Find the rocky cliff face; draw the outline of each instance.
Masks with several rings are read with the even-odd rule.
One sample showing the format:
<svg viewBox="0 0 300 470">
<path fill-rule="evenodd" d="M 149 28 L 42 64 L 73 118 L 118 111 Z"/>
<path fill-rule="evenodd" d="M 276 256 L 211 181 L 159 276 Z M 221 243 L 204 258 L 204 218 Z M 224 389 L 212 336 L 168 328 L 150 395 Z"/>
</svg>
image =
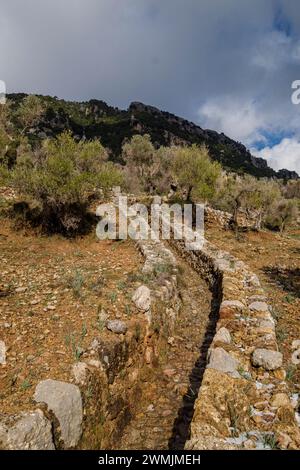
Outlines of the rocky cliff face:
<svg viewBox="0 0 300 470">
<path fill-rule="evenodd" d="M 34 139 L 54 136 L 66 129 L 69 129 L 80 138 L 100 138 L 104 146 L 110 148 L 112 160 L 120 159 L 121 148 L 125 140 L 130 138 L 135 134 L 150 134 L 153 143 L 157 146 L 164 145 L 205 144 L 209 148 L 212 158 L 220 162 L 225 169 L 241 173 L 248 173 L 258 177 L 298 178 L 297 173 L 286 170 L 281 170 L 277 173 L 269 167 L 265 160 L 253 156 L 242 143 L 233 140 L 222 133 L 207 129 L 203 129 L 195 124 L 170 113 L 162 111 L 154 107 L 138 102 L 132 102 L 127 110 L 121 110 L 110 106 L 99 100 L 91 100 L 87 102 L 70 102 L 46 96 L 41 96 L 46 108 L 46 113 L 37 127 L 30 130 L 30 136 Z M 16 110 L 26 94 L 13 94 L 8 96 Z"/>
</svg>

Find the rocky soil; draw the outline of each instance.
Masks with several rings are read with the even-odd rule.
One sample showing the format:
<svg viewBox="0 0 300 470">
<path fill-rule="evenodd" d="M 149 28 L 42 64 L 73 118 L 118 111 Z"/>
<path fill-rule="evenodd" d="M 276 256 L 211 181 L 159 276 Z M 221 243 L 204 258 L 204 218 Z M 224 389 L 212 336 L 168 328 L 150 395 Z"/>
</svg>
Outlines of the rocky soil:
<svg viewBox="0 0 300 470">
<path fill-rule="evenodd" d="M 95 337 L 113 334 L 106 328 L 106 320 L 120 320 L 126 322 L 135 314 L 135 307 L 131 299 L 132 293 L 137 285 L 139 269 L 142 263 L 142 258 L 131 242 L 99 242 L 94 234 L 84 238 L 73 241 L 57 237 L 40 237 L 11 230 L 8 222 L 2 220 L 0 231 L 0 324 L 1 330 L 0 359 L 2 363 L 0 367 L 0 389 L 1 413 L 10 413 L 30 409 L 33 405 L 32 397 L 37 383 L 47 378 L 70 381 L 71 366 L 85 357 L 85 352 Z M 117 324 L 111 323 L 111 329 Z"/>
</svg>

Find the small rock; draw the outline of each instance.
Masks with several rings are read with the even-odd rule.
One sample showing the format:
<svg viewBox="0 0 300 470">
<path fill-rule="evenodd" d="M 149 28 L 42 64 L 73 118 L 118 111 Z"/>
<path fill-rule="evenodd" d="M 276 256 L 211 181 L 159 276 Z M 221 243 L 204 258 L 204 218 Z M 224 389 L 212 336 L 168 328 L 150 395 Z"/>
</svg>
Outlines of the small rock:
<svg viewBox="0 0 300 470">
<path fill-rule="evenodd" d="M 243 447 L 246 449 L 252 449 L 256 448 L 256 445 L 253 440 L 249 439 L 247 439 L 247 440 L 243 442 Z"/>
<path fill-rule="evenodd" d="M 147 286 L 143 285 L 142 285 L 135 291 L 132 297 L 132 301 L 134 302 L 138 309 L 144 312 L 145 312 L 149 311 L 151 303 L 151 295 L 150 290 Z"/>
<path fill-rule="evenodd" d="M 237 370 L 239 365 L 238 361 L 234 358 L 222 348 L 218 347 L 211 351 L 209 362 L 207 368 L 211 368 L 228 374 L 236 378 L 240 378 L 240 375 Z"/>
<path fill-rule="evenodd" d="M 273 372 L 275 377 L 276 378 L 283 381 L 284 380 L 286 379 L 286 371 L 284 369 L 280 368 L 278 369 Z"/>
<path fill-rule="evenodd" d="M 127 330 L 128 329 L 126 323 L 120 320 L 108 320 L 106 324 L 106 328 L 114 333 L 119 334 L 125 334 Z"/>
<path fill-rule="evenodd" d="M 7 349 L 5 344 L 4 341 L 0 340 L 0 364 L 5 365 L 6 363 L 6 353 Z"/>
<path fill-rule="evenodd" d="M 259 301 L 254 301 L 256 302 L 252 302 L 249 306 L 249 309 L 253 311 L 262 312 L 267 312 L 269 311 L 269 307 L 267 303 Z"/>
<path fill-rule="evenodd" d="M 98 360 L 91 359 L 87 361 L 88 365 L 89 365 L 98 369 L 102 369 L 102 365 L 100 361 Z"/>
<path fill-rule="evenodd" d="M 254 408 L 260 411 L 262 411 L 268 408 L 268 402 L 266 401 L 262 401 L 254 403 Z"/>
<path fill-rule="evenodd" d="M 264 349 L 258 349 L 255 349 L 252 355 L 252 363 L 253 365 L 258 367 L 262 367 L 267 370 L 275 370 L 281 367 L 282 365 L 283 358 L 282 353 L 276 351 Z"/>
<path fill-rule="evenodd" d="M 155 408 L 153 404 L 150 404 L 147 408 L 147 410 L 145 411 L 149 412 L 153 412 Z"/>
<path fill-rule="evenodd" d="M 277 436 L 277 443 L 280 448 L 284 450 L 288 448 L 290 443 L 292 442 L 292 440 L 287 434 L 280 432 Z"/>
<path fill-rule="evenodd" d="M 61 434 L 64 444 L 66 448 L 75 447 L 81 437 L 82 429 L 82 419 L 83 415 L 81 394 L 79 388 L 75 385 L 65 382 L 48 379 L 39 382 L 35 390 L 34 399 L 37 403 L 45 403 L 52 412 L 54 413 L 60 424 Z"/>
<path fill-rule="evenodd" d="M 292 345 L 292 350 L 296 350 L 296 349 L 300 348 L 300 340 L 293 340 Z"/>
<path fill-rule="evenodd" d="M 231 307 L 239 309 L 244 309 L 245 307 L 245 305 L 241 302 L 237 300 L 226 300 L 221 303 L 221 308 L 226 307 Z"/>
<path fill-rule="evenodd" d="M 288 395 L 284 393 L 278 393 L 274 395 L 273 396 L 271 400 L 271 406 L 275 408 L 278 408 L 284 406 L 290 406 L 291 403 Z"/>
<path fill-rule="evenodd" d="M 145 360 L 146 364 L 151 364 L 153 355 L 153 351 L 152 348 L 148 347 L 147 347 L 145 351 Z"/>
<path fill-rule="evenodd" d="M 163 369 L 163 374 L 168 377 L 171 377 L 176 374 L 176 370 L 174 369 L 165 369 L 164 371 Z"/>
<path fill-rule="evenodd" d="M 262 422 L 263 420 L 261 416 L 259 415 L 255 415 L 253 416 L 252 417 L 253 421 L 257 424 L 263 423 Z"/>
<path fill-rule="evenodd" d="M 72 367 L 72 372 L 76 383 L 79 384 L 84 385 L 86 378 L 87 368 L 87 364 L 83 362 L 76 362 Z"/>
<path fill-rule="evenodd" d="M 231 336 L 227 328 L 223 327 L 221 327 L 217 332 L 213 340 L 215 342 L 219 341 L 220 342 L 228 344 L 232 343 L 231 342 Z"/>
<path fill-rule="evenodd" d="M 15 289 L 15 292 L 18 293 L 22 293 L 26 291 L 27 289 L 27 287 L 19 287 Z"/>
<path fill-rule="evenodd" d="M 167 342 L 168 342 L 169 345 L 174 346 L 175 342 L 175 338 L 173 337 L 169 337 Z"/>
</svg>

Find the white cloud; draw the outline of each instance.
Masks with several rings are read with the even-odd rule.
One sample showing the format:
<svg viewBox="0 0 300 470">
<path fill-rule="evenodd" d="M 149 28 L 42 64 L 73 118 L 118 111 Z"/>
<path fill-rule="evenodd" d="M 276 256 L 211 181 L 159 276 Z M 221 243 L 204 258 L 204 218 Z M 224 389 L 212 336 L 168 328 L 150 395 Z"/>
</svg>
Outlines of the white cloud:
<svg viewBox="0 0 300 470">
<path fill-rule="evenodd" d="M 271 167 L 277 170 L 284 168 L 297 171 L 300 174 L 300 141 L 295 138 L 284 138 L 280 143 L 272 147 L 267 147 L 259 151 L 251 148 L 253 155 L 266 159 Z"/>
<path fill-rule="evenodd" d="M 5 80 L 9 92 L 25 91 L 59 96 L 66 99 L 84 100 L 92 98 L 102 99 L 113 105 L 125 108 L 132 101 L 142 101 L 191 120 L 198 121 L 200 126 L 219 130 L 251 147 L 266 134 L 295 135 L 300 143 L 300 108 L 291 104 L 291 83 L 300 78 L 300 17 L 299 0 L 252 0 L 248 3 L 237 0 L 140 0 L 62 0 L 11 0 L 1 4 L 0 27 L 0 52 L 1 62 L 0 79 Z"/>
<path fill-rule="evenodd" d="M 253 55 L 250 62 L 254 65 L 262 68 L 269 72 L 277 71 L 288 64 L 299 61 L 299 54 L 300 42 L 289 36 L 288 37 L 284 31 L 271 31 L 259 39 L 257 44 L 254 45 L 253 51 Z"/>
<path fill-rule="evenodd" d="M 263 140 L 264 138 L 259 129 L 266 126 L 267 122 L 266 118 L 263 114 L 258 112 L 256 102 L 248 101 L 244 102 L 238 100 L 232 96 L 228 96 L 217 99 L 208 101 L 201 106 L 198 113 L 199 121 L 203 127 L 210 128 L 222 132 L 235 139 L 249 145 L 258 140 Z"/>
</svg>

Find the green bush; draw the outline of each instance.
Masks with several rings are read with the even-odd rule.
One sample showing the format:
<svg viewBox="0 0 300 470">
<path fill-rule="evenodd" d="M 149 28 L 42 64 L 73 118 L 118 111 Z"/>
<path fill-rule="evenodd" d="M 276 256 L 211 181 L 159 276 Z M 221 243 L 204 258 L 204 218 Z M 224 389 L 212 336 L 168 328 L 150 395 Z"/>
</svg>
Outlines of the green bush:
<svg viewBox="0 0 300 470">
<path fill-rule="evenodd" d="M 83 142 L 85 141 L 76 142 L 70 133 L 62 133 L 56 140 L 45 140 L 41 149 L 33 154 L 28 151 L 18 156 L 15 167 L 9 174 L 10 182 L 17 191 L 23 195 L 29 196 L 38 202 L 41 207 L 41 224 L 44 229 L 51 232 L 57 232 L 69 235 L 75 234 L 83 230 L 86 226 L 89 201 L 96 192 L 104 197 L 107 192 L 112 186 L 121 184 L 121 174 L 111 162 L 107 162 L 107 152 L 99 141 Z"/>
</svg>

